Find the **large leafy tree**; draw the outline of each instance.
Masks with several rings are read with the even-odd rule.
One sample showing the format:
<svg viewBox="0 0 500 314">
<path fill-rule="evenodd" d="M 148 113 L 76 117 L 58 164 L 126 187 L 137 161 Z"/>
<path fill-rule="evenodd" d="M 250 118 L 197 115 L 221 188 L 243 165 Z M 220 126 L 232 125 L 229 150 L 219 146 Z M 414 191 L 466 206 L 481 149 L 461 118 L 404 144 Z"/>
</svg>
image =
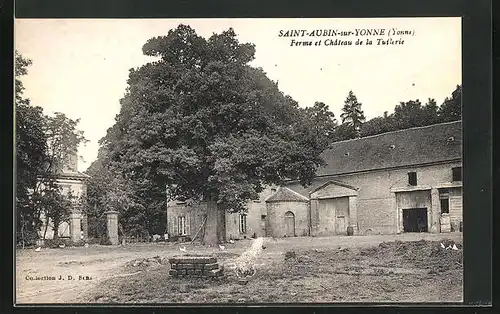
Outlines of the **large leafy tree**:
<svg viewBox="0 0 500 314">
<path fill-rule="evenodd" d="M 190 26 L 181 25 L 164 36 L 149 39 L 143 47 L 144 54 L 156 57 L 160 60 L 130 71 L 126 95 L 121 101 L 122 107 L 105 145 L 109 150 L 111 162 L 116 165 L 124 176 L 134 181 L 140 196 L 154 198 L 165 197 L 167 186 L 174 197 L 207 201 L 207 217 L 203 240 L 208 245 L 224 240 L 223 212 L 244 210 L 246 202 L 260 192 L 265 184 L 278 184 L 287 179 L 297 179 L 303 184 L 309 184 L 321 160 L 317 149 L 312 146 L 308 137 L 302 134 L 304 115 L 294 100 L 283 95 L 261 69 L 248 66 L 254 57 L 255 48 L 252 44 L 240 43 L 232 29 L 213 35 L 209 39 L 200 38 Z"/>
<path fill-rule="evenodd" d="M 16 51 L 15 54 L 15 123 L 16 127 L 15 138 L 15 147 L 16 157 L 15 161 L 16 175 L 16 220 L 17 240 L 24 244 L 34 241 L 37 237 L 37 231 L 40 226 L 39 213 L 36 209 L 37 198 L 34 195 L 38 188 L 39 178 L 44 164 L 47 159 L 46 152 L 46 135 L 44 132 L 44 117 L 42 108 L 29 105 L 31 101 L 23 96 L 24 87 L 20 78 L 27 74 L 27 68 L 32 64 L 31 60 L 25 58 Z"/>
<path fill-rule="evenodd" d="M 90 177 L 87 183 L 87 191 L 85 207 L 87 213 L 89 228 L 89 236 L 100 238 L 106 235 L 106 229 L 104 213 L 108 210 L 115 210 L 122 213 L 119 217 L 123 232 L 133 235 L 147 235 L 152 232 L 160 233 L 164 231 L 164 226 L 157 225 L 165 222 L 164 216 L 157 219 L 159 215 L 166 215 L 163 209 L 165 205 L 165 200 L 161 197 L 162 204 L 150 203 L 150 208 L 154 208 L 158 211 L 149 216 L 146 210 L 149 200 L 139 197 L 142 191 L 137 190 L 133 180 L 128 180 L 119 174 L 120 170 L 115 167 L 109 160 L 109 155 L 104 145 L 99 150 L 97 159 L 90 165 L 86 172 Z M 161 232 L 157 230 L 162 228 Z"/>
<path fill-rule="evenodd" d="M 341 119 L 344 126 L 342 129 L 345 134 L 344 139 L 352 138 L 356 138 L 360 136 L 360 132 L 362 124 L 366 121 L 362 107 L 362 103 L 358 102 L 357 98 L 354 93 L 350 91 L 344 103 L 342 110 Z"/>
</svg>

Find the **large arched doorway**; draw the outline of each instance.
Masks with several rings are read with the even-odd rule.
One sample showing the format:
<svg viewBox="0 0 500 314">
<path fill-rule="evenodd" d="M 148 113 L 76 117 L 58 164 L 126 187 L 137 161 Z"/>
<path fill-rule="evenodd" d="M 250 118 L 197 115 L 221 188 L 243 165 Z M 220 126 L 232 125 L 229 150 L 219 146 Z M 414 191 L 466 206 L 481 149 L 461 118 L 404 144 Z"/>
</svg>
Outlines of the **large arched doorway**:
<svg viewBox="0 0 500 314">
<path fill-rule="evenodd" d="M 289 212 L 286 212 L 284 217 L 285 219 L 285 234 L 287 237 L 291 236 L 295 236 L 295 219 L 294 215 L 291 211 L 287 211 Z"/>
</svg>

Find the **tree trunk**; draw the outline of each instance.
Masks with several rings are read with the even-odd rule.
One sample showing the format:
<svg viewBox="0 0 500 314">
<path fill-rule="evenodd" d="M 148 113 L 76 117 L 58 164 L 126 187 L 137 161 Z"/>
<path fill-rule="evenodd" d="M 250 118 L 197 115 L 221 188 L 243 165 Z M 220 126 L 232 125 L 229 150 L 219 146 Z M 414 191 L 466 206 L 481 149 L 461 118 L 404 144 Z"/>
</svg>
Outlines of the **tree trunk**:
<svg viewBox="0 0 500 314">
<path fill-rule="evenodd" d="M 206 201 L 207 205 L 207 216 L 204 230 L 203 243 L 205 245 L 214 245 L 225 242 L 225 216 L 223 210 L 218 209 L 217 204 L 213 199 L 207 197 Z"/>
<path fill-rule="evenodd" d="M 46 217 L 45 224 L 45 228 L 43 236 L 43 240 L 47 239 L 46 238 L 46 234 L 48 229 L 49 220 L 49 217 Z"/>
<path fill-rule="evenodd" d="M 60 222 L 54 221 L 53 222 L 54 226 L 53 227 L 53 233 L 54 231 L 53 238 L 54 240 L 58 240 L 59 238 L 59 232 L 58 234 Z"/>
</svg>

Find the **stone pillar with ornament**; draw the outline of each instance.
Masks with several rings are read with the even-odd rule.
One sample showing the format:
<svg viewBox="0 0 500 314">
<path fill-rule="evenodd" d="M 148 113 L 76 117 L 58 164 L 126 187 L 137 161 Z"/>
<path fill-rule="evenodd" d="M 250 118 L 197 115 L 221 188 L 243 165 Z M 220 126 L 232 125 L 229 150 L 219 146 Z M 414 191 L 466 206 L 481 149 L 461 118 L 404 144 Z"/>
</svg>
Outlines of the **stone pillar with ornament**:
<svg viewBox="0 0 500 314">
<path fill-rule="evenodd" d="M 81 212 L 77 211 L 71 213 L 69 218 L 70 220 L 70 235 L 71 241 L 76 242 L 74 243 L 80 242 L 81 238 Z"/>
</svg>

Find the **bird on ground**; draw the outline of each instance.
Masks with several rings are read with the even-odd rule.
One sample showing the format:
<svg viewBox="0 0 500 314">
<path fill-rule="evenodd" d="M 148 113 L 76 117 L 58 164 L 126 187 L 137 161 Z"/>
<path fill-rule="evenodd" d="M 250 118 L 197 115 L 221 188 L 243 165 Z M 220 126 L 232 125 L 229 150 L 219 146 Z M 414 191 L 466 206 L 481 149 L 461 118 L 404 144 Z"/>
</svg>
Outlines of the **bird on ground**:
<svg viewBox="0 0 500 314">
<path fill-rule="evenodd" d="M 39 252 L 41 249 L 41 247 L 39 247 L 34 250 L 37 252 Z"/>
<path fill-rule="evenodd" d="M 452 249 L 454 250 L 458 250 L 458 246 L 457 248 L 456 244 L 453 244 Z"/>
<path fill-rule="evenodd" d="M 184 252 L 188 251 L 186 249 L 186 247 L 180 247 L 180 249 L 179 247 L 180 251 Z"/>
<path fill-rule="evenodd" d="M 219 244 L 219 248 L 222 250 L 225 250 L 225 246 Z"/>
<path fill-rule="evenodd" d="M 63 244 L 59 245 L 60 248 L 64 248 L 65 246 L 64 242 Z"/>
<path fill-rule="evenodd" d="M 441 248 L 444 249 L 445 249 L 445 247 L 443 243 L 440 243 Z"/>
<path fill-rule="evenodd" d="M 230 239 L 232 240 L 229 240 L 229 243 L 234 244 L 235 243 L 234 240 Z"/>
</svg>

